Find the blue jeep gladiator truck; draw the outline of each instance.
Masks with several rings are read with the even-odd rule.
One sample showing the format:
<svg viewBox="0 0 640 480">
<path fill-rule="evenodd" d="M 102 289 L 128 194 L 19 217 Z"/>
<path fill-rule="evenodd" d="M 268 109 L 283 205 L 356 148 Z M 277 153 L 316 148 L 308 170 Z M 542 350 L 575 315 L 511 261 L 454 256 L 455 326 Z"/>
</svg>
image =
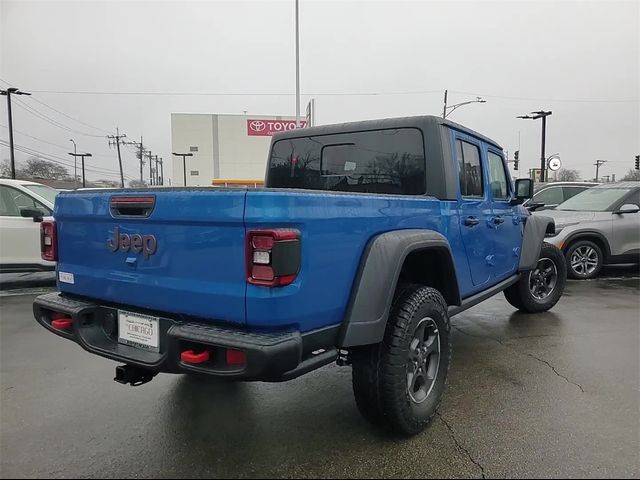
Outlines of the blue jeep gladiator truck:
<svg viewBox="0 0 640 480">
<path fill-rule="evenodd" d="M 34 302 L 34 316 L 43 327 L 95 354 L 118 362 L 115 381 L 140 386 L 160 372 L 205 374 L 234 380 L 287 381 L 333 362 L 352 366 L 354 394 L 360 411 L 369 421 L 408 435 L 420 432 L 436 412 L 444 390 L 451 359 L 450 317 L 502 291 L 511 305 L 525 312 L 543 312 L 553 307 L 563 293 L 567 266 L 560 250 L 544 242 L 545 235 L 555 232 L 552 219 L 531 215 L 520 205 L 533 194 L 531 180 L 511 181 L 502 149 L 497 143 L 458 124 L 430 116 L 313 127 L 274 135 L 268 158 L 265 189 L 168 188 L 63 192 L 56 199 L 53 221 L 42 222 L 42 256 L 57 263 L 58 292 L 41 295 Z"/>
</svg>

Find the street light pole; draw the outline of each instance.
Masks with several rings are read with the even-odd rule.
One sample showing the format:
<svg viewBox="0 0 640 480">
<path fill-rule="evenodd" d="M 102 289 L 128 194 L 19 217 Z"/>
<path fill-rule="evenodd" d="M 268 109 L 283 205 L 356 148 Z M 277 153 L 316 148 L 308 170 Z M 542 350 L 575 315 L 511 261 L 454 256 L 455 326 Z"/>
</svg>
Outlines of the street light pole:
<svg viewBox="0 0 640 480">
<path fill-rule="evenodd" d="M 531 112 L 531 115 L 527 115 L 519 116 L 516 118 L 527 119 L 531 119 L 535 120 L 541 118 L 542 118 L 542 128 L 541 149 L 540 182 L 545 182 L 546 160 L 545 152 L 546 146 L 546 117 L 552 114 L 552 111 L 548 111 L 540 110 L 541 111 Z"/>
<path fill-rule="evenodd" d="M 16 178 L 15 167 L 15 155 L 14 151 L 13 130 L 12 120 L 11 99 L 11 94 L 18 95 L 31 95 L 31 93 L 21 91 L 17 88 L 11 87 L 4 90 L 0 90 L 0 94 L 7 96 L 8 122 L 9 136 L 10 150 L 11 172 L 11 178 L 14 179 Z"/>
<path fill-rule="evenodd" d="M 181 156 L 183 160 L 183 168 L 184 180 L 184 184 L 185 188 L 187 186 L 186 167 L 186 157 L 190 157 L 193 156 L 193 153 L 177 153 L 173 152 L 172 154 L 175 156 Z"/>
<path fill-rule="evenodd" d="M 85 178 L 85 157 L 92 157 L 92 153 L 83 153 L 79 154 L 75 153 L 69 153 L 69 155 L 76 157 L 81 157 L 82 161 L 82 185 L 84 189 L 86 185 Z"/>
<path fill-rule="evenodd" d="M 299 0 L 295 0 L 295 29 L 296 61 L 296 128 L 300 128 L 300 82 L 299 59 Z"/>
<path fill-rule="evenodd" d="M 77 149 L 76 142 L 72 139 L 68 140 L 74 144 L 74 188 L 77 188 L 77 159 L 75 155 L 77 153 Z"/>
<path fill-rule="evenodd" d="M 463 102 L 449 106 L 447 104 L 447 100 L 448 92 L 449 91 L 445 90 L 444 99 L 444 103 L 443 114 L 442 118 L 444 119 L 454 111 L 460 107 L 466 105 L 474 103 L 487 103 L 482 97 L 478 97 L 474 100 L 468 101 Z"/>
</svg>

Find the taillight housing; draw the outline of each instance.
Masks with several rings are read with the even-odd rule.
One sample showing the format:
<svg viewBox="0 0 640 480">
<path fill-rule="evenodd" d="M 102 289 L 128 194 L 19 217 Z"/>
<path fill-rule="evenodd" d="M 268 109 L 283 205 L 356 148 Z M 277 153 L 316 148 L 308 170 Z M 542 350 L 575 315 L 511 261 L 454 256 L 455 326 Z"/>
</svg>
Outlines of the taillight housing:
<svg viewBox="0 0 640 480">
<path fill-rule="evenodd" d="M 57 246 L 57 230 L 55 221 L 43 221 L 40 226 L 41 232 L 41 259 L 48 261 L 58 261 Z"/>
<path fill-rule="evenodd" d="M 285 286 L 290 284 L 295 280 L 300 269 L 301 246 L 300 241 L 300 231 L 293 229 L 271 229 L 267 230 L 248 230 L 247 235 L 247 281 L 251 284 L 270 287 Z"/>
</svg>

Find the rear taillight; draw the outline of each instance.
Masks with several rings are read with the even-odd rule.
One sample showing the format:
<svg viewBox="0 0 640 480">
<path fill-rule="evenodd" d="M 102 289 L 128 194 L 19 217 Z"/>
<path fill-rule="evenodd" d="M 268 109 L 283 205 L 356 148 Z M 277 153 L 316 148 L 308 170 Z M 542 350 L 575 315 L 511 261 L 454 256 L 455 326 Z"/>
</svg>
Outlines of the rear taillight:
<svg viewBox="0 0 640 480">
<path fill-rule="evenodd" d="M 57 230 L 55 221 L 43 221 L 41 224 L 41 256 L 43 260 L 50 261 L 58 261 L 57 248 Z"/>
<path fill-rule="evenodd" d="M 247 281 L 252 284 L 263 286 L 283 286 L 291 284 L 295 280 L 300 268 L 300 231 L 291 229 L 275 229 L 271 230 L 250 230 L 247 234 Z"/>
</svg>

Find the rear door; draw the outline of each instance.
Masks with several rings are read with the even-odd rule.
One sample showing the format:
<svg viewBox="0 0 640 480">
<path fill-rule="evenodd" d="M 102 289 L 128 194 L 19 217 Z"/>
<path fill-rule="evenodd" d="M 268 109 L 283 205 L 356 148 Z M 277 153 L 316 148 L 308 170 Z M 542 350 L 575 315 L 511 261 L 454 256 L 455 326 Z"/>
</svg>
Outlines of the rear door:
<svg viewBox="0 0 640 480">
<path fill-rule="evenodd" d="M 522 241 L 522 227 L 520 215 L 516 213 L 515 206 L 510 205 L 513 191 L 512 185 L 507 175 L 507 171 L 502 152 L 490 146 L 485 151 L 487 156 L 492 214 L 489 223 L 494 229 L 494 240 L 495 244 L 494 255 L 494 272 L 497 281 L 501 280 L 513 274 L 517 269 Z"/>
<path fill-rule="evenodd" d="M 490 201 L 485 186 L 486 171 L 484 167 L 481 152 L 481 143 L 476 139 L 456 131 L 453 138 L 456 161 L 458 167 L 460 192 L 459 194 L 461 231 L 473 284 L 476 291 L 491 280 L 492 272 L 494 242 L 491 227 L 488 222 L 492 214 Z"/>
<path fill-rule="evenodd" d="M 59 276 L 59 287 L 61 291 L 120 305 L 125 309 L 136 307 L 155 311 L 182 314 L 193 317 L 237 323 L 245 323 L 246 269 L 244 215 L 245 190 L 221 190 L 210 187 L 149 192 L 103 191 L 62 193 L 57 197 L 54 215 L 57 227 L 59 260 L 58 271 L 69 275 Z M 147 199 L 153 200 L 150 208 L 140 206 Z"/>
<path fill-rule="evenodd" d="M 621 255 L 630 256 L 632 261 L 637 259 L 633 258 L 640 256 L 640 213 L 630 213 L 626 214 L 613 214 L 612 226 L 611 255 Z M 618 204 L 616 208 L 620 208 L 623 204 L 633 204 L 640 207 L 640 190 L 637 190 L 628 196 Z"/>
<path fill-rule="evenodd" d="M 43 216 L 51 215 L 51 211 L 44 205 L 29 195 L 13 187 L 0 184 L 0 263 L 3 269 L 22 269 L 26 270 L 35 269 L 38 265 L 55 266 L 50 262 L 44 262 L 40 255 L 40 223 L 34 222 L 33 218 L 26 218 L 21 216 L 21 209 L 25 208 L 42 210 Z"/>
</svg>

